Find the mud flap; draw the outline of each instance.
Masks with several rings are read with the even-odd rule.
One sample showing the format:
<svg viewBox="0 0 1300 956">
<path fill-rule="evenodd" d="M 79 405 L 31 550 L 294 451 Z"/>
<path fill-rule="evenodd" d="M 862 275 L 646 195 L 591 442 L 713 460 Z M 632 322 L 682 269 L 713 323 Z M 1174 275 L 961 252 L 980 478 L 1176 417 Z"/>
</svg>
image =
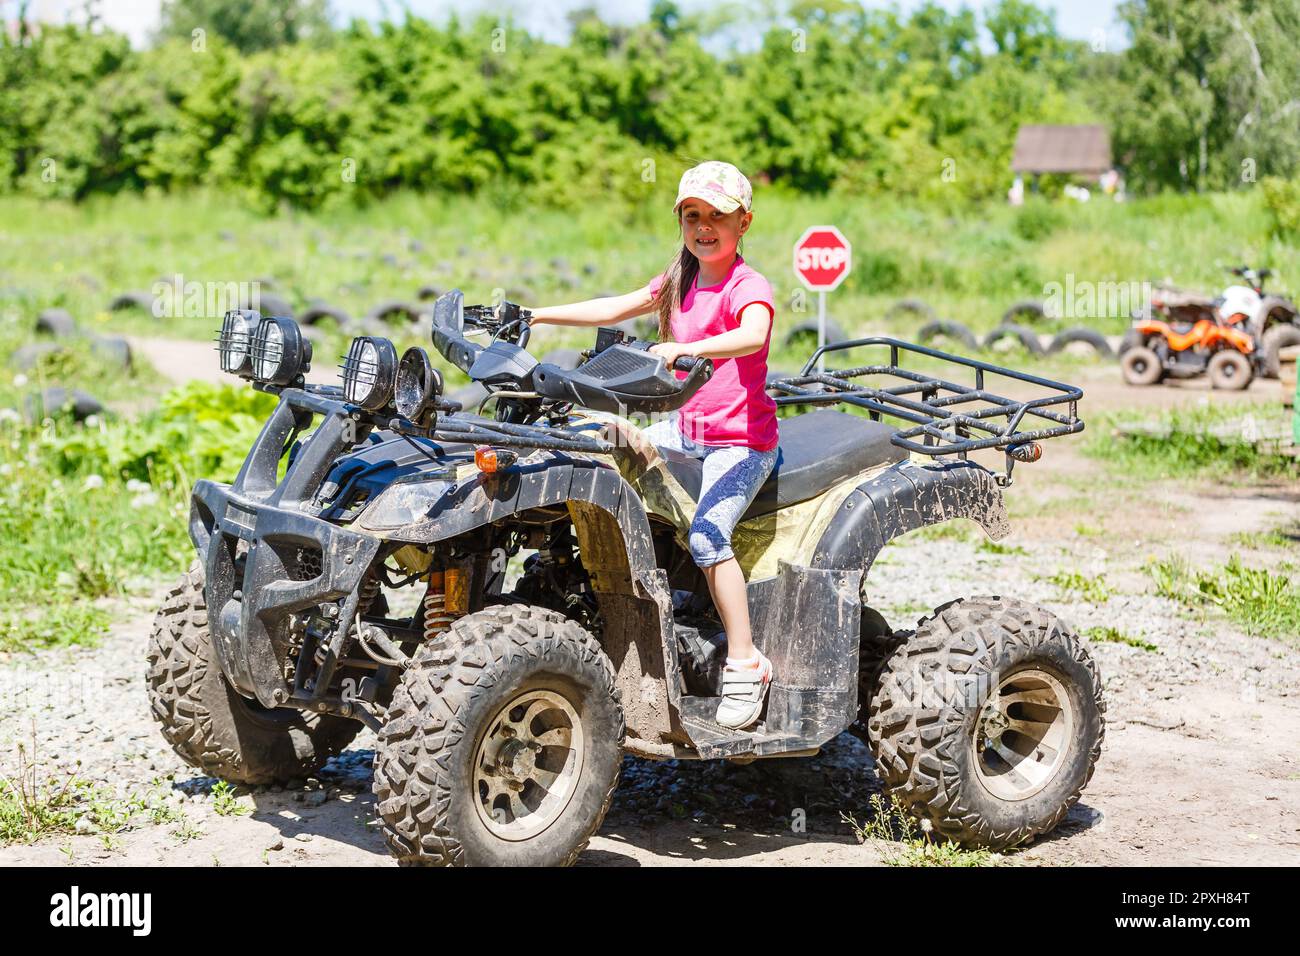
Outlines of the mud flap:
<svg viewBox="0 0 1300 956">
<path fill-rule="evenodd" d="M 773 662 L 775 678 L 770 688 L 765 726 L 767 733 L 798 736 L 805 747 L 819 746 L 839 733 L 855 719 L 857 712 L 857 679 L 861 605 L 859 595 L 861 572 L 802 567 L 780 561 L 763 606 L 754 609 L 756 643 Z"/>
</svg>

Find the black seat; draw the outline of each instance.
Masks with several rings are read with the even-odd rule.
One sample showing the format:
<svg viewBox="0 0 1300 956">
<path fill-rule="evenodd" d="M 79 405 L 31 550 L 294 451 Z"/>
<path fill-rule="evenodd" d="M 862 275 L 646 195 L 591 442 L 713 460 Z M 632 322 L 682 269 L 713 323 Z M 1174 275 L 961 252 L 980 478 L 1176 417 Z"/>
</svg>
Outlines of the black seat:
<svg viewBox="0 0 1300 956">
<path fill-rule="evenodd" d="M 779 456 L 774 470 L 740 520 L 753 518 L 817 496 L 842 480 L 873 466 L 901 461 L 909 454 L 889 440 L 898 428 L 884 423 L 830 409 L 822 409 L 780 420 Z M 675 456 L 666 460 L 668 470 L 693 500 L 698 502 L 702 476 L 702 460 Z"/>
</svg>

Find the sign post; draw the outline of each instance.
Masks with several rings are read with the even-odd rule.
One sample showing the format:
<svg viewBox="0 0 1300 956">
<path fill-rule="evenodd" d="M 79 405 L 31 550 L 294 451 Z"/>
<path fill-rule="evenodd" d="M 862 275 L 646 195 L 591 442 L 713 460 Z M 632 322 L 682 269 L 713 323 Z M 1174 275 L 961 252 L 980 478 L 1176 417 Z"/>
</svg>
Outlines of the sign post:
<svg viewBox="0 0 1300 956">
<path fill-rule="evenodd" d="M 835 225 L 810 226 L 794 245 L 793 256 L 795 274 L 806 288 L 819 294 L 818 313 L 818 350 L 825 346 L 826 293 L 838 287 L 851 271 L 851 244 Z M 818 372 L 824 371 L 824 356 L 818 356 Z"/>
</svg>

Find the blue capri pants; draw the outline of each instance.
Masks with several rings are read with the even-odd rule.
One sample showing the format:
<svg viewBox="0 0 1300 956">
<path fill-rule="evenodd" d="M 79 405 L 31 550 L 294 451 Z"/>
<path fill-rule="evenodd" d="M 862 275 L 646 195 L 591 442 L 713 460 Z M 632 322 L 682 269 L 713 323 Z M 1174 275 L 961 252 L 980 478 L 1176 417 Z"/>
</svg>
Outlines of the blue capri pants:
<svg viewBox="0 0 1300 956">
<path fill-rule="evenodd" d="M 642 431 L 642 436 L 653 445 L 665 459 L 688 457 L 703 460 L 703 473 L 696 513 L 690 527 L 688 540 L 691 556 L 699 567 L 709 567 L 732 558 L 731 537 L 737 523 L 771 473 L 779 455 L 779 449 L 760 451 L 744 446 L 702 445 L 682 435 L 675 413 L 671 418 L 660 421 Z"/>
</svg>

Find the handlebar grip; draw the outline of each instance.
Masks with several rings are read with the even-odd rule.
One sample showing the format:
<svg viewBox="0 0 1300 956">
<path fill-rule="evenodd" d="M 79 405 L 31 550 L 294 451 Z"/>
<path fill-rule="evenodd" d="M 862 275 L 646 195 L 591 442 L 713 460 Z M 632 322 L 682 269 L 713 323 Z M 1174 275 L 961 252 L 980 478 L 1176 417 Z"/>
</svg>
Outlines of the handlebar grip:
<svg viewBox="0 0 1300 956">
<path fill-rule="evenodd" d="M 673 365 L 673 370 L 690 373 L 700 361 L 711 361 L 706 359 L 700 359 L 688 356 L 679 356 L 675 361 Z"/>
</svg>

